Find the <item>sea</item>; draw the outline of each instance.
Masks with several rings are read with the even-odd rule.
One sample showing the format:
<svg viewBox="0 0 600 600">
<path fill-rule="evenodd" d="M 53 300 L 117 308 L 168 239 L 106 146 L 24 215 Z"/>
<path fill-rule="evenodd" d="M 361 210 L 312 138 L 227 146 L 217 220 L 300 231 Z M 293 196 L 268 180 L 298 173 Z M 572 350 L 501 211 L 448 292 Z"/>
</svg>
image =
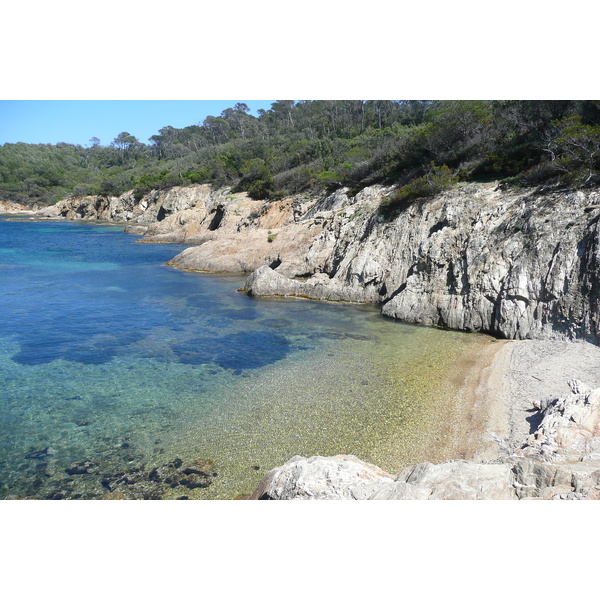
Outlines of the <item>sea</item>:
<svg viewBox="0 0 600 600">
<path fill-rule="evenodd" d="M 150 244 L 114 225 L 47 221 L 5 215 L 0 218 L 0 499 L 189 499 L 226 500 L 247 498 L 268 471 L 295 456 L 350 454 L 395 474 L 416 461 L 440 459 L 449 422 L 458 417 L 456 398 L 462 384 L 461 370 L 489 341 L 489 337 L 407 324 L 383 317 L 376 306 L 278 298 L 252 298 L 242 292 L 246 276 L 179 271 L 165 264 L 186 246 L 171 244 Z"/>
</svg>

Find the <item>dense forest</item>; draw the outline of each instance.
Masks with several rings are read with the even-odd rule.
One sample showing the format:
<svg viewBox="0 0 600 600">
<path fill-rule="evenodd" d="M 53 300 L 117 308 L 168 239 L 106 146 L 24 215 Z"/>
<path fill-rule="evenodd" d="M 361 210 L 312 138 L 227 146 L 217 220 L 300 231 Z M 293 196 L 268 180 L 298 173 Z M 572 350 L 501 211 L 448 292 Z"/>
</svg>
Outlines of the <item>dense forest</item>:
<svg viewBox="0 0 600 600">
<path fill-rule="evenodd" d="M 166 125 L 145 143 L 124 131 L 108 145 L 93 137 L 87 147 L 63 143 L 54 145 L 17 143 L 0 145 L 0 199 L 49 204 L 66 197 L 94 194 L 116 195 L 133 188 L 138 198 L 150 190 L 196 183 L 227 185 L 256 199 L 275 199 L 292 193 L 329 191 L 346 185 L 352 193 L 375 183 L 398 184 L 398 190 L 387 206 L 392 208 L 412 199 L 429 195 L 457 181 L 501 179 L 510 185 L 579 186 L 595 184 L 600 180 L 600 101 L 417 101 L 371 100 L 281 101 L 253 116 L 246 104 L 238 103 L 201 123 L 178 129 Z"/>
</svg>

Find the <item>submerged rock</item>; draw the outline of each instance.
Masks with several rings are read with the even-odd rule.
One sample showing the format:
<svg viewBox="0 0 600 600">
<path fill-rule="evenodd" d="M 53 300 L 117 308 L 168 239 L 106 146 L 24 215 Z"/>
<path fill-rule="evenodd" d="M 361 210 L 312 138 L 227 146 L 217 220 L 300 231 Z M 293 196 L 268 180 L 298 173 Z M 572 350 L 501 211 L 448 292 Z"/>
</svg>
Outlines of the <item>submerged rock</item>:
<svg viewBox="0 0 600 600">
<path fill-rule="evenodd" d="M 190 462 L 177 458 L 157 466 L 146 466 L 134 467 L 118 471 L 100 462 L 94 462 L 87 460 L 75 462 L 68 469 L 58 469 L 55 459 L 44 463 L 36 454 L 37 461 L 26 464 L 28 483 L 22 497 L 48 499 L 172 499 L 184 495 L 190 498 L 190 492 L 209 487 L 217 476 L 212 460 L 198 459 Z"/>
<path fill-rule="evenodd" d="M 64 471 L 69 475 L 73 475 L 88 474 L 92 473 L 96 470 L 96 466 L 93 462 L 89 461 L 81 461 L 72 464 L 69 468 Z"/>
<path fill-rule="evenodd" d="M 44 459 L 49 456 L 53 456 L 57 452 L 51 447 L 47 447 L 41 450 L 32 450 L 25 455 L 26 460 L 27 459 L 40 460 Z"/>
<path fill-rule="evenodd" d="M 185 463 L 179 457 L 170 462 L 150 469 L 139 468 L 103 477 L 102 484 L 112 495 L 120 494 L 127 499 L 161 499 L 167 497 L 172 497 L 169 490 L 175 490 L 180 493 L 185 489 L 193 490 L 199 488 L 205 488 L 211 485 L 213 478 L 217 476 L 213 471 L 213 464 L 211 460 L 198 459 L 190 463 Z"/>
</svg>

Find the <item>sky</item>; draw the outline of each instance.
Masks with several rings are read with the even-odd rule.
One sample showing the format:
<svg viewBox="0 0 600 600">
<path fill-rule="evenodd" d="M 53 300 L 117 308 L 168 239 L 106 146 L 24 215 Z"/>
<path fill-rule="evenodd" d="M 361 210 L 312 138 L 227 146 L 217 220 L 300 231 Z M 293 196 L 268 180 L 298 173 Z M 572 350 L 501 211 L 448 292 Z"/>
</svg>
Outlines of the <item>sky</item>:
<svg viewBox="0 0 600 600">
<path fill-rule="evenodd" d="M 208 115 L 217 116 L 225 109 L 233 106 L 238 102 L 245 102 L 250 108 L 250 114 L 256 115 L 259 109 L 269 110 L 274 100 L 63 100 L 0 100 L 0 144 L 21 142 L 32 143 L 56 144 L 61 142 L 89 146 L 91 137 L 99 137 L 101 145 L 107 146 L 122 132 L 127 132 L 136 137 L 140 142 L 147 143 L 149 137 L 158 133 L 159 129 L 169 125 L 178 128 L 201 123 Z"/>
</svg>

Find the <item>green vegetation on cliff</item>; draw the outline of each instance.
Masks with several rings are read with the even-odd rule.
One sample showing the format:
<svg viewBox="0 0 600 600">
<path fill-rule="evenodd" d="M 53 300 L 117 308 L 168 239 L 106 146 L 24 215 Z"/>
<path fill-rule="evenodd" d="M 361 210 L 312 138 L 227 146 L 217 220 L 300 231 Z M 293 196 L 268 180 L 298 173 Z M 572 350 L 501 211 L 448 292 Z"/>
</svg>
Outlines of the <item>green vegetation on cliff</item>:
<svg viewBox="0 0 600 600">
<path fill-rule="evenodd" d="M 150 190 L 202 182 L 232 186 L 235 191 L 246 191 L 255 199 L 266 199 L 306 191 L 329 191 L 345 185 L 355 191 L 374 183 L 399 184 L 400 188 L 385 208 L 391 210 L 438 191 L 457 180 L 504 179 L 523 185 L 587 185 L 600 181 L 600 101 L 455 101 L 329 100 L 325 101 L 278 101 L 254 118 L 243 102 L 223 111 L 218 117 L 209 116 L 200 124 L 182 128 L 164 127 L 145 144 L 124 131 L 106 147 L 93 137 L 88 147 L 61 143 L 56 145 L 14 143 L 0 146 L 0 200 L 52 203 L 64 197 L 93 194 L 116 195 L 133 188 L 139 198 Z"/>
</svg>

